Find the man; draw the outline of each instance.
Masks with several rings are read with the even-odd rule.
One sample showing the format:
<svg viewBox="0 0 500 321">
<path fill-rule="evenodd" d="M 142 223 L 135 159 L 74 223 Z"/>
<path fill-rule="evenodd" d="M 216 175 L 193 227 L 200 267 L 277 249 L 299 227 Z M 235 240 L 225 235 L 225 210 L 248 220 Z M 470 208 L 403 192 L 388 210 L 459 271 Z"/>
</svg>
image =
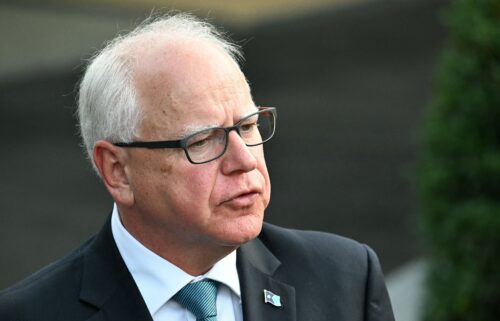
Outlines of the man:
<svg viewBox="0 0 500 321">
<path fill-rule="evenodd" d="M 310 320 L 394 320 L 377 257 L 371 249 L 354 241 L 330 234 L 289 230 L 263 223 L 263 216 L 270 199 L 270 184 L 262 144 L 273 137 L 276 120 L 276 108 L 255 106 L 246 80 L 237 63 L 239 51 L 208 24 L 187 15 L 178 14 L 146 22 L 128 35 L 115 39 L 92 60 L 80 85 L 79 102 L 80 130 L 90 159 L 115 203 L 111 217 L 100 232 L 73 253 L 0 294 L 0 321 L 33 320 L 212 320 L 225 321 Z"/>
</svg>

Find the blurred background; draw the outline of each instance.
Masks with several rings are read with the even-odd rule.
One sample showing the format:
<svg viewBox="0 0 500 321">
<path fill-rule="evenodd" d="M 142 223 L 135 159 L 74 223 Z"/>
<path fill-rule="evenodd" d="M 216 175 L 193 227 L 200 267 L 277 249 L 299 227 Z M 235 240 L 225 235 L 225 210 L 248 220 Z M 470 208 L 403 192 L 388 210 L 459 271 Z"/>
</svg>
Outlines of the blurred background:
<svg viewBox="0 0 500 321">
<path fill-rule="evenodd" d="M 376 250 L 387 276 L 419 257 L 423 252 L 417 226 L 417 199 L 413 181 L 418 144 L 418 129 L 431 96 L 433 73 L 446 36 L 438 15 L 447 2 L 440 0 L 349 0 L 201 1 L 119 0 L 28 1 L 0 1 L 0 137 L 2 144 L 0 162 L 0 288 L 7 287 L 76 247 L 99 229 L 111 211 L 112 201 L 87 162 L 81 148 L 74 117 L 76 88 L 87 59 L 108 40 L 118 33 L 133 27 L 153 10 L 181 9 L 209 19 L 230 34 L 242 47 L 246 58 L 242 66 L 251 84 L 256 104 L 278 107 L 278 125 L 276 138 L 266 145 L 266 155 L 273 185 L 272 202 L 266 213 L 266 220 L 287 227 L 328 231 L 347 236 L 368 244 Z"/>
</svg>

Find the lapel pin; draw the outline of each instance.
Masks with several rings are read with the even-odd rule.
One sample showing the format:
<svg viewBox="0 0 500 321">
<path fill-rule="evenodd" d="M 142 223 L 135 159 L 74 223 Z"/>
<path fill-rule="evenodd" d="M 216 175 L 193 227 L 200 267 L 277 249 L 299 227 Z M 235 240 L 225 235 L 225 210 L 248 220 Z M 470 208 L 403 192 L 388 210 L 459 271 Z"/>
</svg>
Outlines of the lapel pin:
<svg viewBox="0 0 500 321">
<path fill-rule="evenodd" d="M 273 293 L 272 292 L 265 289 L 264 290 L 264 302 L 267 303 L 268 303 L 276 307 L 282 307 L 281 300 L 280 296 Z"/>
</svg>

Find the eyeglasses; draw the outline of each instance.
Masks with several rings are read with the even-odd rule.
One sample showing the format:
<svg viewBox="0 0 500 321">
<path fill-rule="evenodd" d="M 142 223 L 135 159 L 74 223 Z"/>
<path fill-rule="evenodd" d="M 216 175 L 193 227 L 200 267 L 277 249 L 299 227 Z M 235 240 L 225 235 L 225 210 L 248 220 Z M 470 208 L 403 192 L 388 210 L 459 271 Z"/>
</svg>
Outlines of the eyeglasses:
<svg viewBox="0 0 500 321">
<path fill-rule="evenodd" d="M 247 146 L 255 146 L 260 145 L 270 140 L 274 136 L 276 121 L 276 108 L 272 107 L 258 107 L 258 111 L 243 118 L 233 126 L 208 128 L 195 132 L 180 140 L 140 142 L 131 142 L 127 143 L 123 142 L 114 143 L 115 146 L 124 147 L 135 147 L 152 149 L 171 148 L 183 148 L 189 161 L 194 164 L 200 164 L 209 162 L 220 157 L 225 153 L 228 143 L 228 135 L 233 129 L 237 132 Z"/>
</svg>

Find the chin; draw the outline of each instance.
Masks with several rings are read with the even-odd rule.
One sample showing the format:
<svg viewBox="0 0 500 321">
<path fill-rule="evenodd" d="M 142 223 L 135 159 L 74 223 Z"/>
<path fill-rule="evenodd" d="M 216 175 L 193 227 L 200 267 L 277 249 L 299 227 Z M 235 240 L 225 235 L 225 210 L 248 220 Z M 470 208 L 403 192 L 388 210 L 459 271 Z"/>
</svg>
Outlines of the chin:
<svg viewBox="0 0 500 321">
<path fill-rule="evenodd" d="M 227 224 L 220 232 L 221 241 L 227 246 L 238 247 L 252 240 L 258 236 L 262 228 L 263 220 L 262 215 L 258 216 L 257 215 L 250 217 L 245 217 L 245 219 L 233 223 L 235 224 Z"/>
</svg>

